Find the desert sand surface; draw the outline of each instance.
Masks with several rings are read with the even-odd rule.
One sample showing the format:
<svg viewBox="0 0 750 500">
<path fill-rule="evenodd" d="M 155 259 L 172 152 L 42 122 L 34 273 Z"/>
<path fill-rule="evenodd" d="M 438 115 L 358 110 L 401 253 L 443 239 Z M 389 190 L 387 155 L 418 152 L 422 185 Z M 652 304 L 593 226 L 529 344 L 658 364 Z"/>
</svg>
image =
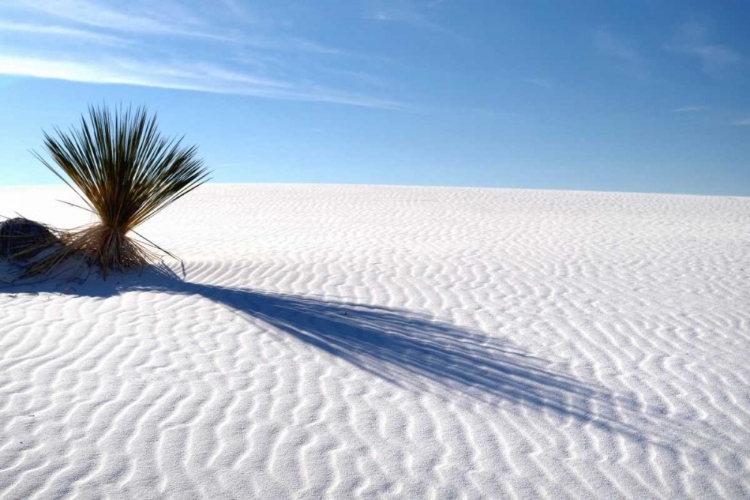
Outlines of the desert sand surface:
<svg viewBox="0 0 750 500">
<path fill-rule="evenodd" d="M 750 498 L 750 198 L 520 190 L 319 185 L 209 185 L 199 188 L 146 224 L 140 233 L 183 258 L 185 275 L 175 261 L 168 261 L 181 279 L 145 272 L 77 282 L 57 279 L 0 288 L 0 498 L 346 499 L 351 498 L 609 498 Z M 90 221 L 86 212 L 57 202 L 76 198 L 63 187 L 0 188 L 0 214 L 24 216 L 66 228 Z M 9 279 L 7 266 L 0 270 L 0 279 Z"/>
</svg>

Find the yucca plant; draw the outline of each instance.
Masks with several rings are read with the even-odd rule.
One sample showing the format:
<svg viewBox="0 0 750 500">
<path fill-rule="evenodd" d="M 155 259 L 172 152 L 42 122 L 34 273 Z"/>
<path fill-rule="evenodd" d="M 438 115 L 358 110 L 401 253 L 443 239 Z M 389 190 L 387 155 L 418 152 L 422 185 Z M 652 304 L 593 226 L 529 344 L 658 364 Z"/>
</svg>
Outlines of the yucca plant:
<svg viewBox="0 0 750 500">
<path fill-rule="evenodd" d="M 129 235 L 137 227 L 154 216 L 170 204 L 206 182 L 208 173 L 201 160 L 196 158 L 197 147 L 183 147 L 181 138 L 166 138 L 157 131 L 156 115 L 150 116 L 144 107 L 111 110 L 103 107 L 89 107 L 88 116 L 82 114 L 80 128 L 72 128 L 66 133 L 55 126 L 56 137 L 44 133 L 44 146 L 52 161 L 48 161 L 36 152 L 36 157 L 81 197 L 87 208 L 99 218 L 98 222 L 66 233 L 62 239 L 62 245 L 54 252 L 29 266 L 26 271 L 27 275 L 45 274 L 62 262 L 74 256 L 84 256 L 89 263 L 99 268 L 105 280 L 109 272 L 126 270 L 154 263 L 159 256 L 150 248 L 155 246 L 143 237 L 141 241 L 132 239 Z"/>
</svg>

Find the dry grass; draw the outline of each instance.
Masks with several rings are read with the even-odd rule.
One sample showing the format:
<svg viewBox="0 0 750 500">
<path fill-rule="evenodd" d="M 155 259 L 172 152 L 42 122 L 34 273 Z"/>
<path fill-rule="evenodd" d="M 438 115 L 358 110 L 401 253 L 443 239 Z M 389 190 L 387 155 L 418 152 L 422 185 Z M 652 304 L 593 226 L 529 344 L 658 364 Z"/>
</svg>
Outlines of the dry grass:
<svg viewBox="0 0 750 500">
<path fill-rule="evenodd" d="M 196 158 L 197 147 L 182 147 L 181 139 L 165 138 L 157 130 L 155 115 L 150 117 L 144 108 L 111 111 L 105 107 L 90 107 L 88 116 L 82 116 L 79 128 L 72 128 L 66 133 L 55 127 L 56 137 L 45 133 L 45 148 L 52 162 L 35 153 L 38 159 L 77 193 L 85 203 L 85 208 L 98 216 L 98 223 L 65 233 L 60 247 L 50 254 L 28 266 L 25 272 L 26 277 L 47 274 L 61 263 L 73 257 L 82 256 L 91 264 L 99 268 L 104 278 L 111 272 L 127 270 L 154 263 L 159 255 L 144 242 L 132 239 L 129 235 L 137 227 L 157 214 L 167 206 L 205 182 L 208 174 L 201 160 Z"/>
</svg>

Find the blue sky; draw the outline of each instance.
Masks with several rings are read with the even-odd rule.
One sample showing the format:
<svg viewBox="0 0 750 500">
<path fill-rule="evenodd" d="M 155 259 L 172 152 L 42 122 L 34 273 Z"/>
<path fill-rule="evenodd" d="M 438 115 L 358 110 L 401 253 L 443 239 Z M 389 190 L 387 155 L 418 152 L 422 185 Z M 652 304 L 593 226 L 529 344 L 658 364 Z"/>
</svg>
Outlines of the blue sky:
<svg viewBox="0 0 750 500">
<path fill-rule="evenodd" d="M 59 183 L 28 151 L 42 149 L 42 130 L 73 125 L 88 104 L 142 104 L 159 114 L 162 129 L 198 145 L 217 182 L 301 182 L 445 185 L 750 195 L 750 3 L 745 0 L 728 1 L 476 0 L 213 0 L 0 0 L 0 185 Z"/>
</svg>

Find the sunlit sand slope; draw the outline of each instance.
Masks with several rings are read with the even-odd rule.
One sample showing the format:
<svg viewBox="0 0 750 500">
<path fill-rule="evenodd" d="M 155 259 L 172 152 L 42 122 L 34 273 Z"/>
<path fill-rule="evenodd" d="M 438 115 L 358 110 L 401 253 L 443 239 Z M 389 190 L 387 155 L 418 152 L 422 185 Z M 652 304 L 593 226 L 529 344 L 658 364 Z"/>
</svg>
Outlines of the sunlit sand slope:
<svg viewBox="0 0 750 500">
<path fill-rule="evenodd" d="M 146 273 L 81 283 L 50 280 L 33 286 L 0 288 L 0 498 L 342 498 L 750 498 L 750 199 L 710 197 L 475 189 L 346 186 L 208 185 L 186 197 L 143 227 L 143 234 L 184 259 L 185 281 Z M 59 188 L 1 189 L 0 210 L 68 227 L 88 221 L 86 213 L 55 201 L 72 197 Z"/>
</svg>

